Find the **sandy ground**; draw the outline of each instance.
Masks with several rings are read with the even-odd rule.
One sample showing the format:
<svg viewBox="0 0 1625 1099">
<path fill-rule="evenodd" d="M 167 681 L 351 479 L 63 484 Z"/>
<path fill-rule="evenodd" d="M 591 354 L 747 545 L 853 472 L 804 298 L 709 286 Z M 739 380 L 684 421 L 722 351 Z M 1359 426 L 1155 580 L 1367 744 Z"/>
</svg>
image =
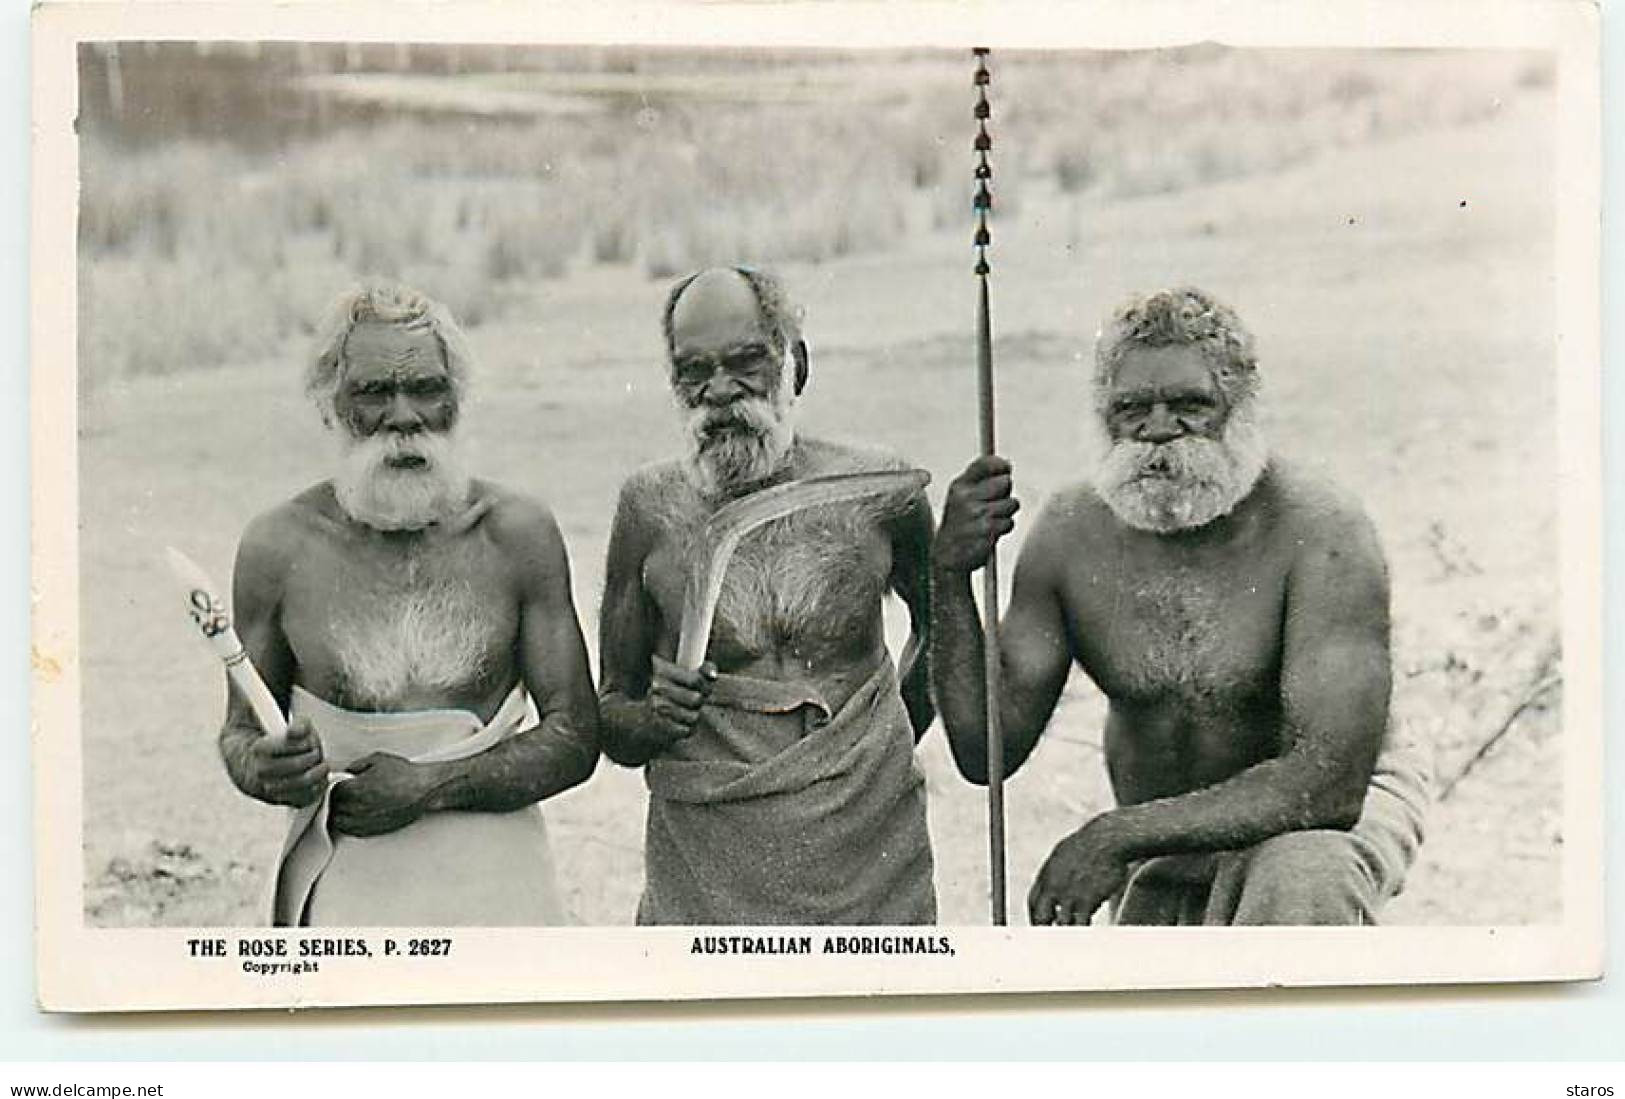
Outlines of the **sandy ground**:
<svg viewBox="0 0 1625 1099">
<path fill-rule="evenodd" d="M 1081 472 L 1078 432 L 1091 336 L 1105 310 L 1130 289 L 1194 282 L 1232 302 L 1259 333 L 1274 436 L 1284 454 L 1315 465 L 1362 496 L 1382 532 L 1394 572 L 1398 713 L 1451 775 L 1552 668 L 1556 649 L 1549 114 L 1528 103 L 1479 125 L 1336 153 L 1276 176 L 1109 204 L 1027 188 L 1019 218 L 999 223 L 993 256 L 1001 433 L 1030 505 Z M 325 440 L 297 392 L 297 349 L 269 349 L 259 364 L 104 386 L 87 401 L 80 427 L 86 917 L 99 925 L 250 923 L 283 816 L 234 792 L 215 757 L 214 734 L 223 709 L 220 671 L 191 632 L 160 562 L 164 545 L 180 545 L 224 581 L 237 534 L 252 515 L 324 475 Z M 605 540 L 618 484 L 636 466 L 673 452 L 679 444 L 660 365 L 657 317 L 664 286 L 627 269 L 601 268 L 530 288 L 527 304 L 473 333 L 484 363 L 469 424 L 481 470 L 549 500 L 571 545 L 577 601 L 592 646 Z M 894 447 L 934 473 L 933 500 L 974 450 L 970 257 L 962 233 L 915 237 L 906 250 L 784 271 L 805 302 L 815 373 L 803 406 L 806 430 Z M 1561 691 L 1529 705 L 1495 752 L 1434 812 L 1426 847 L 1389 921 L 1440 924 L 1545 922 L 1559 918 Z M 1018 900 L 1052 843 L 1108 804 L 1098 740 L 1102 701 L 1077 675 L 1042 745 L 1009 786 L 1011 891 Z M 606 761 L 588 784 L 547 804 L 559 866 L 581 923 L 628 923 L 640 885 L 643 779 Z M 922 745 L 944 923 L 986 922 L 982 794 L 956 777 L 938 729 Z"/>
</svg>

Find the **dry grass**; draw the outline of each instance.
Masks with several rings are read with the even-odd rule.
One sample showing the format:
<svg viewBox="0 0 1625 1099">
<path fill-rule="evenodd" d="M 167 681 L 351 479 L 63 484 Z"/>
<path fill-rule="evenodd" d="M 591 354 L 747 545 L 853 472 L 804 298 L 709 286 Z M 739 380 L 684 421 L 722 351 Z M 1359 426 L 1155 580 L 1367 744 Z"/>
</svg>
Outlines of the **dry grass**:
<svg viewBox="0 0 1625 1099">
<path fill-rule="evenodd" d="M 1200 185 L 1270 173 L 1340 148 L 1485 119 L 1517 88 L 1536 86 L 1549 70 L 1522 54 L 1483 55 L 1465 72 L 1460 59 L 1424 51 L 1383 55 L 1342 51 L 1234 51 L 1218 48 L 1198 48 L 1174 54 L 1123 54 L 1101 62 L 1096 77 L 1067 80 L 1063 97 L 1042 94 L 1051 74 L 1024 73 L 1013 79 L 1009 99 L 1022 107 L 1035 96 L 1034 138 L 1033 163 L 1051 168 L 1063 192 L 1101 190 L 1116 197 L 1169 193 Z"/>
<path fill-rule="evenodd" d="M 597 71 L 418 75 L 371 83 L 325 78 L 324 94 L 406 97 L 426 113 L 252 152 L 188 141 L 136 152 L 94 134 L 82 143 L 81 268 L 82 375 L 86 383 L 248 360 L 306 333 L 322 302 L 361 275 L 402 277 L 443 298 L 472 326 L 494 317 L 529 284 L 558 279 L 584 267 L 631 265 L 658 279 L 714 262 L 818 263 L 890 249 L 906 236 L 969 225 L 969 97 L 961 64 L 938 57 L 832 67 L 826 59 L 763 72 L 741 60 L 711 72 L 716 59 L 597 57 Z M 1014 55 L 1000 60 L 995 89 L 999 218 L 1019 216 L 1024 190 L 1053 180 L 1065 192 L 1116 198 L 1168 192 L 1271 172 L 1350 144 L 1483 117 L 1501 98 L 1539 85 L 1544 69 L 1523 55 L 1494 56 L 1473 70 L 1440 55 L 1324 55 L 1198 50 L 1121 55 Z M 560 111 L 451 120 L 427 111 L 436 103 L 538 88 L 600 96 L 590 113 Z"/>
</svg>

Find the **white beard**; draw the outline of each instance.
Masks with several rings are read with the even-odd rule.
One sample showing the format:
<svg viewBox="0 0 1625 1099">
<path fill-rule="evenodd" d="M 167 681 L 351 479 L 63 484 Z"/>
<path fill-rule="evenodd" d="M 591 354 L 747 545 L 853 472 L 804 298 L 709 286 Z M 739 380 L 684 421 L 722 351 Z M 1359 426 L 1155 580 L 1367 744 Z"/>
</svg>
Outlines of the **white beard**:
<svg viewBox="0 0 1625 1099">
<path fill-rule="evenodd" d="M 1268 447 L 1250 409 L 1240 408 L 1233 410 L 1219 439 L 1187 437 L 1161 444 L 1125 440 L 1111 443 L 1099 463 L 1095 483 L 1098 492 L 1120 521 L 1137 529 L 1163 534 L 1199 528 L 1230 513 L 1253 489 L 1268 463 Z"/>
<path fill-rule="evenodd" d="M 352 519 L 381 531 L 418 530 L 453 516 L 467 503 L 470 483 L 454 433 L 421 432 L 409 436 L 383 430 L 361 440 L 340 429 L 341 443 L 340 467 L 334 478 L 335 493 L 342 508 Z M 387 464 L 390 458 L 412 455 L 425 459 L 422 467 L 400 468 Z"/>
<path fill-rule="evenodd" d="M 791 408 L 793 397 L 780 396 L 790 387 L 781 384 L 772 399 L 744 398 L 720 410 L 701 405 L 688 410 L 686 423 L 689 453 L 686 468 L 691 481 L 704 498 L 718 499 L 737 494 L 740 489 L 768 480 L 786 465 L 795 438 Z"/>
</svg>

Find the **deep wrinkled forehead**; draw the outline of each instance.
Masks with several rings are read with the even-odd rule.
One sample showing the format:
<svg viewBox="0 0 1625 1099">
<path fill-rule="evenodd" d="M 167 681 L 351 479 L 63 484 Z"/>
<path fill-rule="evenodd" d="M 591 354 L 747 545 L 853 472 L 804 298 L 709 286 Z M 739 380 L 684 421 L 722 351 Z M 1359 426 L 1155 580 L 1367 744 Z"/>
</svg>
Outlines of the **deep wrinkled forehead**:
<svg viewBox="0 0 1625 1099">
<path fill-rule="evenodd" d="M 344 375 L 350 381 L 397 376 L 425 377 L 449 373 L 440 339 L 428 326 L 395 324 L 378 322 L 360 322 L 352 328 L 345 340 L 343 352 Z"/>
<path fill-rule="evenodd" d="M 1219 391 L 1209 360 L 1200 347 L 1187 344 L 1164 344 L 1159 346 L 1131 345 L 1124 348 L 1110 380 L 1110 393 L 1114 398 L 1143 396 L 1149 399 L 1164 399 L 1187 395 L 1216 395 Z"/>
</svg>

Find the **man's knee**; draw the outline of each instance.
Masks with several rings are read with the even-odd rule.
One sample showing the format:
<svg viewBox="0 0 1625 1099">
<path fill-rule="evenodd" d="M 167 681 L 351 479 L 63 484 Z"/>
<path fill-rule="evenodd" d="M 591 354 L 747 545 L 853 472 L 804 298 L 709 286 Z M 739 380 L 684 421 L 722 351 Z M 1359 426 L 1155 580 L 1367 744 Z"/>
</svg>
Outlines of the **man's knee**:
<svg viewBox="0 0 1625 1099">
<path fill-rule="evenodd" d="M 1357 840 L 1346 831 L 1312 830 L 1282 834 L 1258 844 L 1248 857 L 1244 882 L 1232 923 L 1238 925 L 1350 925 L 1374 922 L 1375 900 L 1372 879 L 1359 850 Z"/>
</svg>

